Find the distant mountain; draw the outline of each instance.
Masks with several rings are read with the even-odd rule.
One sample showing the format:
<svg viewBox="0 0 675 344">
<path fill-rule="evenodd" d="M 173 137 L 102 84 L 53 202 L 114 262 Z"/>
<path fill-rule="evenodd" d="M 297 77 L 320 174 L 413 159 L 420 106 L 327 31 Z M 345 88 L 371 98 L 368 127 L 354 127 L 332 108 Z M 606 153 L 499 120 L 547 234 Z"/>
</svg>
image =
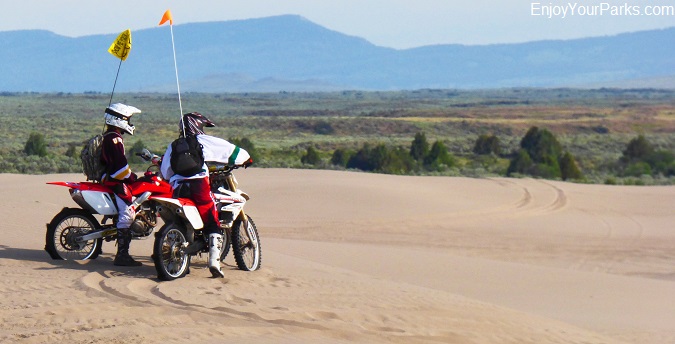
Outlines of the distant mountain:
<svg viewBox="0 0 675 344">
<path fill-rule="evenodd" d="M 361 38 L 346 35 L 324 28 L 298 16 L 287 15 L 259 19 L 175 25 L 174 30 L 179 80 L 182 92 L 329 91 L 346 89 L 383 90 L 438 88 L 558 87 L 567 86 L 610 85 L 617 87 L 649 87 L 649 80 L 659 80 L 658 85 L 670 85 L 675 72 L 675 28 L 572 40 L 541 41 L 528 43 L 472 46 L 462 45 L 439 45 L 400 50 L 376 46 Z M 120 61 L 106 52 L 119 33 L 71 38 L 57 35 L 48 31 L 26 30 L 0 32 L 0 45 L 6 47 L 0 69 L 0 91 L 71 92 L 111 92 Z M 143 91 L 176 92 L 176 80 L 169 28 L 164 26 L 132 32 L 132 49 L 128 59 L 122 63 L 116 91 Z"/>
</svg>

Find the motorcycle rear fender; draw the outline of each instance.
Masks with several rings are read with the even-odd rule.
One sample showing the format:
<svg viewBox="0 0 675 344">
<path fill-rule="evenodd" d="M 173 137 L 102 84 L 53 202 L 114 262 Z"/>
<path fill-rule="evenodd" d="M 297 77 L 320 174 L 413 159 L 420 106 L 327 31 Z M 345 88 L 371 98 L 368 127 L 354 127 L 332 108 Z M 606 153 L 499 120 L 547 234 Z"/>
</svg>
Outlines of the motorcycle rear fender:
<svg viewBox="0 0 675 344">
<path fill-rule="evenodd" d="M 99 214 L 108 216 L 117 215 L 117 210 L 113 198 L 110 193 L 111 192 L 110 188 L 99 183 L 85 182 L 63 182 L 47 182 L 47 184 L 68 187 L 72 198 L 81 208 L 90 212 L 93 214 Z"/>
<path fill-rule="evenodd" d="M 183 218 L 195 229 L 201 229 L 204 225 L 198 210 L 197 208 L 191 200 L 182 198 L 153 197 L 152 199 L 156 201 L 160 206 L 158 210 L 164 220 L 165 215 L 170 220 L 177 216 Z"/>
<path fill-rule="evenodd" d="M 99 183 L 87 182 L 47 182 L 47 184 L 52 185 L 63 186 L 68 187 L 72 189 L 77 189 L 82 191 L 86 190 L 104 192 L 111 192 L 110 188 Z"/>
</svg>

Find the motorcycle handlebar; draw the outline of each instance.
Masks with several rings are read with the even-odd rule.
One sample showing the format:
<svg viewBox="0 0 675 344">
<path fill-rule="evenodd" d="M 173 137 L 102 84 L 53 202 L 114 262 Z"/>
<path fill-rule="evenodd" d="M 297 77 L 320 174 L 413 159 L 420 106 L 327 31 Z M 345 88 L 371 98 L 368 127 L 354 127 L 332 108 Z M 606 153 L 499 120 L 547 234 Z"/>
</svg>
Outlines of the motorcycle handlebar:
<svg viewBox="0 0 675 344">
<path fill-rule="evenodd" d="M 141 152 L 137 152 L 135 155 L 140 157 L 147 162 L 151 162 L 154 165 L 160 165 L 161 163 L 161 157 L 155 154 L 151 153 L 148 149 L 144 148 Z"/>
<path fill-rule="evenodd" d="M 253 164 L 253 160 L 250 159 L 240 165 L 230 165 L 222 163 L 215 162 L 211 162 L 207 161 L 206 163 L 210 172 L 223 172 L 227 173 L 242 167 L 247 168 Z M 146 148 L 145 148 L 140 152 L 135 153 L 135 155 L 140 157 L 144 160 L 158 166 L 161 164 L 162 157 L 152 153 Z"/>
<path fill-rule="evenodd" d="M 239 167 L 235 165 L 231 166 L 226 164 L 213 162 L 206 162 L 209 172 L 223 172 L 227 173 L 230 172 L 235 169 Z"/>
<path fill-rule="evenodd" d="M 241 168 L 245 168 L 249 167 L 252 163 L 252 159 L 250 162 L 248 161 L 243 164 L 239 165 L 230 165 L 222 163 L 214 162 L 210 162 L 208 161 L 206 162 L 209 172 L 221 172 L 228 173 L 236 169 Z"/>
</svg>

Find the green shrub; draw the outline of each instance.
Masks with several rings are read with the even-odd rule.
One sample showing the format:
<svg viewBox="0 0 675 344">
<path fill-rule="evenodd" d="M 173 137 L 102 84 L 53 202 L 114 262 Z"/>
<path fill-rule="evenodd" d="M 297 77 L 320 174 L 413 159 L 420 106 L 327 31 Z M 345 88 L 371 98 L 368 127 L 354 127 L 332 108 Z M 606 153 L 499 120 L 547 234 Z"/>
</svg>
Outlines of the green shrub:
<svg viewBox="0 0 675 344">
<path fill-rule="evenodd" d="M 651 175 L 652 171 L 651 167 L 648 163 L 641 161 L 631 163 L 625 168 L 624 172 L 624 176 L 628 176 L 639 177 L 643 175 Z"/>
<path fill-rule="evenodd" d="M 663 150 L 655 151 L 646 157 L 645 161 L 651 166 L 654 173 L 660 173 L 666 176 L 671 176 L 675 175 L 675 157 L 673 153 L 669 151 Z"/>
<path fill-rule="evenodd" d="M 561 178 L 561 172 L 559 164 L 556 160 L 553 160 L 542 163 L 538 163 L 533 166 L 530 173 L 532 176 L 541 177 L 548 179 L 554 179 Z"/>
<path fill-rule="evenodd" d="M 355 152 L 341 148 L 337 148 L 334 152 L 331 158 L 331 164 L 342 167 L 346 167 L 349 160 L 354 153 Z"/>
<path fill-rule="evenodd" d="M 365 171 L 374 171 L 378 167 L 376 162 L 372 156 L 373 154 L 372 152 L 373 150 L 370 144 L 366 143 L 348 160 L 346 167 L 349 168 L 359 169 Z"/>
<path fill-rule="evenodd" d="M 479 136 L 474 145 L 473 152 L 478 155 L 490 155 L 488 154 L 500 155 L 501 151 L 499 139 L 494 135 L 488 135 L 484 134 Z"/>
<path fill-rule="evenodd" d="M 622 156 L 619 160 L 619 165 L 623 167 L 623 176 L 636 176 L 661 174 L 665 176 L 671 176 L 675 175 L 675 156 L 671 151 L 663 150 L 655 150 L 654 146 L 642 135 L 631 140 L 627 145 Z"/>
<path fill-rule="evenodd" d="M 306 151 L 306 152 L 301 158 L 301 162 L 304 164 L 313 165 L 317 165 L 321 163 L 321 159 L 318 152 L 317 151 L 313 146 L 309 146 Z"/>
<path fill-rule="evenodd" d="M 583 178 L 582 174 L 573 156 L 569 152 L 565 152 L 561 158 L 559 163 L 561 172 L 561 176 L 563 180 L 567 180 L 571 179 L 574 180 L 578 180 Z"/>
<path fill-rule="evenodd" d="M 563 152 L 562 147 L 555 136 L 550 131 L 536 127 L 531 127 L 522 139 L 520 144 L 521 148 L 514 156 L 507 170 L 507 175 L 512 175 L 513 173 L 526 174 L 539 177 L 548 178 L 562 178 L 563 180 L 574 179 L 582 179 L 583 176 L 573 156 L 568 152 Z"/>
<path fill-rule="evenodd" d="M 641 161 L 645 160 L 649 155 L 653 153 L 654 149 L 653 147 L 642 134 L 637 137 L 633 139 L 627 144 L 626 148 L 623 153 L 623 159 L 628 162 Z"/>
<path fill-rule="evenodd" d="M 410 149 L 410 155 L 414 160 L 418 161 L 422 161 L 429 152 L 429 145 L 427 141 L 426 137 L 424 133 L 420 133 L 418 132 L 415 136 Z"/>
<path fill-rule="evenodd" d="M 73 158 L 77 158 L 79 159 L 81 149 L 82 148 L 77 145 L 73 144 L 70 144 L 68 149 L 65 154 L 67 156 Z"/>
<path fill-rule="evenodd" d="M 562 150 L 561 145 L 552 133 L 545 129 L 540 129 L 536 127 L 531 127 L 521 141 L 520 147 L 527 151 L 534 162 L 542 163 L 550 159 L 556 160 L 561 156 Z"/>
<path fill-rule="evenodd" d="M 36 155 L 44 158 L 47 154 L 47 144 L 43 134 L 35 132 L 30 134 L 30 135 L 24 147 L 24 152 L 28 155 Z"/>
<path fill-rule="evenodd" d="M 373 147 L 367 143 L 352 156 L 347 163 L 347 168 L 353 168 L 365 171 L 371 171 L 387 173 L 402 174 L 412 171 L 414 163 L 408 152 L 400 147 L 390 148 L 383 144 Z"/>
<path fill-rule="evenodd" d="M 507 170 L 507 175 L 511 176 L 514 174 L 529 174 L 534 164 L 527 150 L 521 148 L 516 154 L 514 158 L 511 161 Z"/>
<path fill-rule="evenodd" d="M 452 167 L 456 163 L 456 159 L 450 154 L 444 144 L 440 141 L 436 141 L 432 146 L 429 152 L 424 159 L 424 165 L 426 169 L 437 171 L 441 171 L 448 167 Z"/>
<path fill-rule="evenodd" d="M 314 131 L 316 134 L 323 135 L 330 135 L 335 133 L 335 130 L 330 122 L 323 120 L 317 122 L 314 126 Z"/>
</svg>

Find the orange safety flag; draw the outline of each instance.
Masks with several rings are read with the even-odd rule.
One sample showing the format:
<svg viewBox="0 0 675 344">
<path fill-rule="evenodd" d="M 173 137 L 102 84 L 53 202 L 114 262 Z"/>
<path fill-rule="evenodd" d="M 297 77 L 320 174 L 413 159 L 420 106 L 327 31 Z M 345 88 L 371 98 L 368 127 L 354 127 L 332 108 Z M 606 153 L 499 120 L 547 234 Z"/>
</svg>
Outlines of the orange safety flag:
<svg viewBox="0 0 675 344">
<path fill-rule="evenodd" d="M 158 25 L 160 25 L 160 26 L 166 22 L 169 21 L 170 25 L 173 25 L 173 21 L 172 16 L 170 10 L 167 10 L 164 14 L 161 20 Z"/>
<path fill-rule="evenodd" d="M 108 50 L 109 53 L 119 58 L 123 61 L 126 60 L 131 49 L 131 32 L 128 28 L 117 37 L 117 38 L 112 44 Z"/>
</svg>

